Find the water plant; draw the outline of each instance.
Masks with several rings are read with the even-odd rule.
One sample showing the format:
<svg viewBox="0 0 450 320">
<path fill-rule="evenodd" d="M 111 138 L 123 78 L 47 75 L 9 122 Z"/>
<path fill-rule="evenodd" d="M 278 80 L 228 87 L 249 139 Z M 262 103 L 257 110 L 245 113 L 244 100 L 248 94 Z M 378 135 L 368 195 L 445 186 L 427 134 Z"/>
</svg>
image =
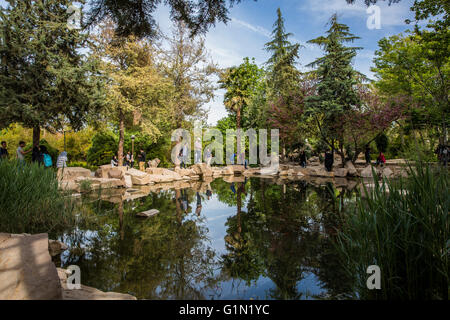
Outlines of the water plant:
<svg viewBox="0 0 450 320">
<path fill-rule="evenodd" d="M 347 213 L 346 221 L 338 235 L 338 247 L 342 256 L 342 264 L 354 281 L 354 288 L 359 299 L 441 299 L 448 300 L 449 284 L 449 225 L 448 212 L 450 201 L 448 194 L 449 178 L 447 168 L 433 168 L 418 162 L 415 167 L 409 167 L 408 178 L 393 180 L 384 179 L 380 183 L 375 177 L 373 190 L 365 188 L 355 207 Z M 366 283 L 369 276 L 366 269 L 371 265 L 378 265 L 381 271 L 381 289 L 368 290 Z"/>
<path fill-rule="evenodd" d="M 21 163 L 13 161 L 0 161 L 0 232 L 15 233 L 31 233 L 50 232 L 63 229 L 75 223 L 74 210 L 74 204 L 70 197 L 65 193 L 59 190 L 56 175 L 54 169 L 47 169 L 36 164 Z"/>
</svg>

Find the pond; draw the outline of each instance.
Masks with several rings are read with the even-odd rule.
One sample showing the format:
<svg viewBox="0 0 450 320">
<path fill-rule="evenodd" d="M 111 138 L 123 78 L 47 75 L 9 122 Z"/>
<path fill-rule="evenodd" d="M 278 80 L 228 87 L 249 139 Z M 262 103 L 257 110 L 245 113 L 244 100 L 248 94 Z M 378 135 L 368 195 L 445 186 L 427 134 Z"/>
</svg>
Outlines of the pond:
<svg viewBox="0 0 450 320">
<path fill-rule="evenodd" d="M 343 298 L 352 294 L 348 285 L 349 281 L 339 260 L 333 243 L 343 218 L 338 209 L 355 201 L 355 192 L 344 188 L 336 188 L 330 183 L 313 183 L 302 180 L 285 181 L 281 183 L 271 179 L 241 177 L 232 181 L 217 179 L 209 183 L 201 183 L 193 188 L 160 190 L 143 188 L 134 190 L 108 190 L 79 197 L 77 207 L 80 219 L 77 227 L 55 236 L 71 248 L 55 259 L 57 266 L 79 265 L 81 272 L 81 283 L 106 291 L 111 291 L 131 294 L 140 299 L 314 299 Z M 135 214 L 150 209 L 159 209 L 159 214 L 148 218 L 139 218 Z"/>
</svg>

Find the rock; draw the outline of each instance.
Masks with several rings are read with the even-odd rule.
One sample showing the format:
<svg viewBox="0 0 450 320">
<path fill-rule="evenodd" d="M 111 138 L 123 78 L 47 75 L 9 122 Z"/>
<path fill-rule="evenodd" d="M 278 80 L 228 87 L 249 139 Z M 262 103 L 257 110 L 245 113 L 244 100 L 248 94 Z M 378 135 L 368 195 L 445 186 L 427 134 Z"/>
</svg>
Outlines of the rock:
<svg viewBox="0 0 450 320">
<path fill-rule="evenodd" d="M 67 281 L 68 275 L 71 271 L 67 271 L 61 268 L 57 268 L 57 276 L 58 276 L 62 294 L 62 299 L 65 300 L 138 300 L 134 296 L 127 294 L 118 293 L 114 292 L 103 292 L 97 289 L 83 285 L 81 283 L 81 289 L 76 289 L 70 290 L 67 286 Z"/>
<path fill-rule="evenodd" d="M 127 173 L 124 174 L 131 176 L 132 181 L 133 185 L 146 185 L 152 183 L 151 179 L 151 175 L 148 174 L 139 170 L 132 168 L 125 172 Z"/>
<path fill-rule="evenodd" d="M 386 165 L 406 165 L 407 163 L 408 162 L 404 159 L 389 159 L 391 160 L 386 160 Z"/>
<path fill-rule="evenodd" d="M 131 176 L 129 175 L 124 175 L 123 181 L 126 188 L 132 188 L 133 185 Z"/>
<path fill-rule="evenodd" d="M 79 177 L 75 179 L 75 183 L 76 182 L 81 185 L 82 181 L 89 181 L 91 184 L 91 188 L 92 190 L 96 190 L 100 188 L 104 189 L 120 187 L 125 187 L 124 180 L 122 179 L 99 178 L 93 178 Z"/>
<path fill-rule="evenodd" d="M 161 160 L 159 158 L 155 158 L 155 159 L 148 161 L 148 164 L 150 168 L 154 168 L 158 167 L 159 163 L 160 165 Z"/>
<path fill-rule="evenodd" d="M 326 171 L 325 168 L 324 168 L 320 166 L 316 166 L 314 167 L 307 167 L 308 171 L 309 169 L 309 174 L 310 176 L 325 177 L 333 178 L 335 173 Z"/>
<path fill-rule="evenodd" d="M 184 169 L 177 167 L 175 168 L 175 172 L 181 176 L 190 176 L 195 175 L 195 171 L 192 169 Z"/>
<path fill-rule="evenodd" d="M 79 193 L 79 184 L 77 183 L 73 180 L 61 180 L 63 181 L 59 181 L 59 187 L 61 190 L 68 191 L 78 191 Z"/>
<path fill-rule="evenodd" d="M 373 176 L 372 167 L 375 172 L 375 174 L 377 173 L 376 168 L 371 166 L 372 165 L 368 165 L 368 166 L 364 168 L 361 172 L 361 177 L 366 178 L 373 178 Z"/>
<path fill-rule="evenodd" d="M 68 249 L 68 246 L 62 242 L 57 240 L 53 240 L 49 239 L 48 242 L 48 246 L 49 252 L 51 256 L 55 256 L 60 254 L 64 251 Z"/>
<path fill-rule="evenodd" d="M 245 167 L 242 165 L 232 165 L 233 171 L 235 175 L 238 174 L 243 174 L 244 170 L 245 172 Z"/>
<path fill-rule="evenodd" d="M 111 168 L 108 172 L 108 176 L 105 178 L 115 179 L 122 179 L 124 177 L 124 173 L 121 169 L 117 168 Z M 104 178 L 106 177 L 102 177 Z"/>
<path fill-rule="evenodd" d="M 155 209 L 153 209 L 146 211 L 135 214 L 139 217 L 143 217 L 147 218 L 155 215 L 159 213 L 159 210 Z"/>
<path fill-rule="evenodd" d="M 203 175 L 203 173 L 206 168 L 206 163 L 197 163 L 199 164 L 194 164 L 194 165 L 190 167 L 194 171 L 196 175 Z"/>
<path fill-rule="evenodd" d="M 350 176 L 357 176 L 358 174 L 357 170 L 356 169 L 351 161 L 347 161 L 345 164 L 345 168 L 349 171 L 346 173 Z"/>
<path fill-rule="evenodd" d="M 77 178 L 78 177 L 91 177 L 91 171 L 87 169 L 80 167 L 65 167 L 67 168 L 62 168 L 58 169 L 58 180 L 73 180 Z"/>
<path fill-rule="evenodd" d="M 233 175 L 234 173 L 233 167 L 230 165 L 226 166 L 226 167 L 222 169 L 222 174 L 225 175 Z"/>
<path fill-rule="evenodd" d="M 334 176 L 337 177 L 346 177 L 348 173 L 348 169 L 346 168 L 339 168 L 334 170 Z"/>
<path fill-rule="evenodd" d="M 0 300 L 47 300 L 62 299 L 62 294 L 61 285 L 56 268 L 49 253 L 49 242 L 47 234 L 24 235 L 5 234 L 0 232 Z"/>
<path fill-rule="evenodd" d="M 386 178 L 390 178 L 394 176 L 394 174 L 392 170 L 390 168 L 386 167 L 382 170 L 382 177 Z"/>
</svg>

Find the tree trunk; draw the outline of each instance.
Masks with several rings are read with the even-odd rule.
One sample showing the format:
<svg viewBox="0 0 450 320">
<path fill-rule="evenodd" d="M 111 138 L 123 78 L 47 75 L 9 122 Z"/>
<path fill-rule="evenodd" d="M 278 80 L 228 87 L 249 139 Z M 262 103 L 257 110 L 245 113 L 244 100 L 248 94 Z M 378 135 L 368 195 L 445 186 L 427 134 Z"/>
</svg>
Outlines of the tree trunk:
<svg viewBox="0 0 450 320">
<path fill-rule="evenodd" d="M 37 145 L 38 143 L 39 145 L 40 139 L 40 127 L 38 125 L 33 127 L 33 146 Z"/>
<path fill-rule="evenodd" d="M 118 164 L 119 166 L 123 166 L 123 159 L 124 139 L 124 115 L 122 110 L 120 108 L 119 111 L 119 135 L 118 154 Z"/>
<path fill-rule="evenodd" d="M 237 109 L 236 115 L 236 119 L 237 137 L 236 144 L 237 148 L 236 155 L 237 153 L 236 161 L 237 159 L 237 164 L 243 164 L 241 154 L 241 134 L 240 130 L 241 126 L 241 111 L 239 106 Z"/>
</svg>

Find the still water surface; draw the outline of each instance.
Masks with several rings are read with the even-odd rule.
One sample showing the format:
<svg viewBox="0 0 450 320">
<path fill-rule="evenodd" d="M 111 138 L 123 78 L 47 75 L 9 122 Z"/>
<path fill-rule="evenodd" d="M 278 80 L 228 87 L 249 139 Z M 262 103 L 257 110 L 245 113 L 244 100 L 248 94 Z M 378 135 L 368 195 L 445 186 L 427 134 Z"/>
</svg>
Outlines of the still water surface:
<svg viewBox="0 0 450 320">
<path fill-rule="evenodd" d="M 345 297 L 349 292 L 348 281 L 333 244 L 337 230 L 342 221 L 337 209 L 354 201 L 354 192 L 343 189 L 334 189 L 331 184 L 319 186 L 303 181 L 290 181 L 280 185 L 269 179 L 253 178 L 232 183 L 218 179 L 195 188 L 173 189 L 162 191 L 151 191 L 147 196 L 139 197 L 145 190 L 136 190 L 136 199 L 122 201 L 125 196 L 113 190 L 108 193 L 86 195 L 78 200 L 78 211 L 83 218 L 77 227 L 58 236 L 71 248 L 55 261 L 58 266 L 78 265 L 81 270 L 81 282 L 104 291 L 112 291 L 133 294 L 139 299 L 316 299 Z M 160 213 L 147 219 L 136 217 L 136 213 L 150 209 L 158 209 Z"/>
</svg>

